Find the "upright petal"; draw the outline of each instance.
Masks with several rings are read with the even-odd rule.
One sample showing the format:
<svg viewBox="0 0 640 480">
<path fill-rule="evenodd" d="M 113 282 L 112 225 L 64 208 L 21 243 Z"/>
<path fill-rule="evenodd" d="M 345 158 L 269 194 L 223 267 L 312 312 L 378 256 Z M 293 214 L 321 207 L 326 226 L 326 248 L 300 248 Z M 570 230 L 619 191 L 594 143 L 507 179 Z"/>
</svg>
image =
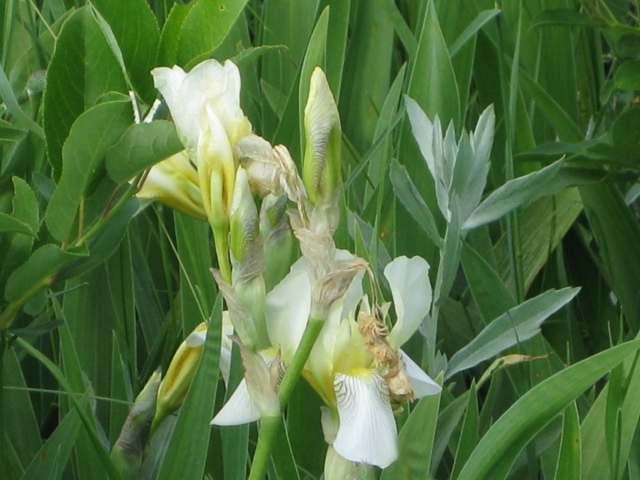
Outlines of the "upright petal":
<svg viewBox="0 0 640 480">
<path fill-rule="evenodd" d="M 385 468 L 393 462 L 398 457 L 397 442 L 397 429 L 390 404 L 388 391 L 385 381 L 377 371 L 371 370 L 359 369 L 355 375 L 336 374 L 334 383 L 337 399 L 337 408 L 340 421 L 339 429 L 333 446 L 340 455 L 349 460 Z"/>
<path fill-rule="evenodd" d="M 388 342 L 391 347 L 396 350 L 409 339 L 418 328 L 422 321 L 429 312 L 432 299 L 432 291 L 429 279 L 429 265 L 422 257 L 416 257 L 409 258 L 402 256 L 396 258 L 385 267 L 384 274 L 389 282 L 393 298 L 394 306 L 397 316 L 397 321 L 388 337 Z"/>
</svg>

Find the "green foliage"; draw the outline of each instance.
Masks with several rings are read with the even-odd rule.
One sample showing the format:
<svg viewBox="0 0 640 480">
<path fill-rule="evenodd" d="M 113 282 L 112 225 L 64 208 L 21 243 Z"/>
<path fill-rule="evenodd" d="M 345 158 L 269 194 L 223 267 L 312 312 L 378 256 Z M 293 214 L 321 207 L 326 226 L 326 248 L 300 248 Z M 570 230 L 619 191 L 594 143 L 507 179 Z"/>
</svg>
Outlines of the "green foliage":
<svg viewBox="0 0 640 480">
<path fill-rule="evenodd" d="M 385 470 L 367 469 L 368 478 L 635 480 L 639 474 L 640 383 L 637 352 L 640 329 L 640 107 L 640 20 L 637 3 L 614 0 L 531 0 L 524 2 L 477 0 L 117 0 L 16 2 L 2 1 L 0 95 L 0 476 L 4 479 L 121 478 L 109 454 L 137 396 L 155 370 L 165 373 L 177 347 L 202 320 L 209 320 L 207 340 L 183 407 L 159 425 L 144 450 L 139 478 L 247 478 L 260 427 L 210 427 L 209 422 L 243 376 L 241 358 L 233 351 L 229 385 L 221 378 L 224 304 L 209 270 L 218 265 L 209 225 L 160 205 L 144 206 L 134 195 L 153 165 L 184 149 L 164 105 L 147 123 L 138 123 L 158 97 L 150 71 L 158 66 L 191 68 L 204 59 L 234 59 L 242 75 L 242 107 L 257 133 L 273 144 L 285 144 L 300 167 L 305 145 L 303 118 L 313 67 L 323 67 L 341 116 L 343 192 L 336 247 L 357 252 L 380 279 L 367 293 L 391 302 L 392 293 L 379 274 L 391 256 L 418 255 L 429 261 L 434 301 L 418 332 L 403 348 L 426 371 L 443 379 L 443 391 L 397 411 L 399 459 Z M 280 426 L 273 429 L 273 455 L 266 459 L 268 478 L 320 479 L 327 449 L 320 423 L 322 401 L 307 384 L 297 383 Z"/>
</svg>

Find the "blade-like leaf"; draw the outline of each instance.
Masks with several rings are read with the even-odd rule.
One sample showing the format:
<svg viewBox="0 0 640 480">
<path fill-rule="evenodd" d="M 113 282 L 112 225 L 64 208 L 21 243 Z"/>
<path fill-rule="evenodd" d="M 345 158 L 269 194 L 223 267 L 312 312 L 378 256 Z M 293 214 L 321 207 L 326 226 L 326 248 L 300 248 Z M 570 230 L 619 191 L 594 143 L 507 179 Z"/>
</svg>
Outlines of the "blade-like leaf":
<svg viewBox="0 0 640 480">
<path fill-rule="evenodd" d="M 634 340 L 609 349 L 571 366 L 549 378 L 530 390 L 500 417 L 483 437 L 461 472 L 457 480 L 503 480 L 520 451 L 553 419 L 565 409 L 582 392 L 630 355 L 640 348 L 640 340 Z"/>
<path fill-rule="evenodd" d="M 472 367 L 485 360 L 489 359 L 510 347 L 531 338 L 540 331 L 540 326 L 544 320 L 568 303 L 578 294 L 580 288 L 566 288 L 559 290 L 550 290 L 513 308 L 494 320 L 473 340 L 465 347 L 456 353 L 450 360 L 445 378 L 449 378 L 456 373 Z"/>
</svg>

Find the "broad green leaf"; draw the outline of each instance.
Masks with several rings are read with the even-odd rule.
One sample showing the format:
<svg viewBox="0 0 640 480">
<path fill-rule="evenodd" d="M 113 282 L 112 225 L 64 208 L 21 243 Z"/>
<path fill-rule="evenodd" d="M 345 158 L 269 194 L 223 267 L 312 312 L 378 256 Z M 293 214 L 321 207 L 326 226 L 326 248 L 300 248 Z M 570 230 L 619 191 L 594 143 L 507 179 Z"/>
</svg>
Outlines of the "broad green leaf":
<svg viewBox="0 0 640 480">
<path fill-rule="evenodd" d="M 211 427 L 209 423 L 213 415 L 217 385 L 213 379 L 218 378 L 218 363 L 220 351 L 222 310 L 221 298 L 219 296 L 209 324 L 206 343 L 196 373 L 179 414 L 176 426 L 173 432 L 157 478 L 159 480 L 173 480 L 177 478 L 199 478 L 203 476 L 208 449 Z"/>
<path fill-rule="evenodd" d="M 82 114 L 75 122 L 63 147 L 63 158 L 62 173 L 57 187 L 49 203 L 46 214 L 47 227 L 52 235 L 59 241 L 67 241 L 76 222 L 77 212 L 91 183 L 97 180 L 103 171 L 104 156 L 109 147 L 116 143 L 131 123 L 131 108 L 129 102 L 107 102 L 91 108 Z"/>
<path fill-rule="evenodd" d="M 238 17 L 242 12 L 248 0 L 196 0 L 193 6 L 185 16 L 180 35 L 177 53 L 178 64 L 188 67 L 193 66 L 217 48 L 223 41 Z"/>
<path fill-rule="evenodd" d="M 108 23 L 117 45 L 110 45 L 116 57 L 121 56 L 131 81 L 139 94 L 149 104 L 153 101 L 154 93 L 152 79 L 150 72 L 155 65 L 159 39 L 159 31 L 157 22 L 146 0 L 92 0 L 92 4 Z"/>
<path fill-rule="evenodd" d="M 165 22 L 161 32 L 158 50 L 158 55 L 157 62 L 158 66 L 172 66 L 177 63 L 178 57 L 178 50 L 182 29 L 187 15 L 197 2 L 191 2 L 185 5 L 174 3 Z"/>
<path fill-rule="evenodd" d="M 520 451 L 552 420 L 566 408 L 585 390 L 622 361 L 640 348 L 640 341 L 636 340 L 622 344 L 590 357 L 567 368 L 547 379 L 530 390 L 524 395 L 499 418 L 482 438 L 461 472 L 458 480 L 503 480 Z"/>
<path fill-rule="evenodd" d="M 441 394 L 423 397 L 414 408 L 399 434 L 398 441 L 398 448 L 399 452 L 398 460 L 382 472 L 381 480 L 395 480 L 428 479 L 430 467 L 441 396 Z M 435 380 L 441 384 L 442 377 Z"/>
<path fill-rule="evenodd" d="M 135 124 L 128 128 L 117 143 L 106 151 L 106 166 L 108 174 L 114 181 L 119 183 L 130 179 L 152 165 L 184 149 L 178 137 L 174 124 L 163 119 L 149 123 Z"/>
<path fill-rule="evenodd" d="M 550 290 L 513 308 L 494 320 L 473 340 L 465 347 L 456 353 L 450 360 L 445 378 L 449 378 L 456 373 L 472 367 L 485 360 L 490 359 L 506 349 L 530 339 L 540 331 L 540 326 L 544 320 L 568 303 L 576 296 L 580 288 L 566 288 L 558 290 Z"/>
<path fill-rule="evenodd" d="M 47 82 L 43 100 L 44 109 L 43 124 L 46 137 L 48 159 L 54 169 L 56 179 L 60 176 L 63 158 L 63 145 L 77 117 L 86 109 L 96 103 L 100 96 L 110 91 L 126 92 L 126 85 L 119 66 L 89 8 L 85 7 L 79 9 L 68 17 L 57 39 L 55 50 L 47 71 Z"/>
<path fill-rule="evenodd" d="M 0 234 L 5 233 L 19 233 L 31 236 L 36 238 L 36 234 L 32 230 L 30 226 L 23 222 L 9 215 L 0 212 Z"/>
<path fill-rule="evenodd" d="M 614 77 L 616 87 L 625 90 L 636 90 L 640 89 L 640 61 L 638 60 L 624 62 L 616 71 Z"/>
</svg>

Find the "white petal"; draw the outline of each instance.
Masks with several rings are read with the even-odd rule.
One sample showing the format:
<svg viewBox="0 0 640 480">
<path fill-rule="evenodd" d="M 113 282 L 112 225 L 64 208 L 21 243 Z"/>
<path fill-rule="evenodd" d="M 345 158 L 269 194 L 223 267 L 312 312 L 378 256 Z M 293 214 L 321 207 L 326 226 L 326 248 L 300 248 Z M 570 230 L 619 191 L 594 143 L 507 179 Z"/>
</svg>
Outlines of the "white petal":
<svg viewBox="0 0 640 480">
<path fill-rule="evenodd" d="M 422 258 L 417 256 L 410 258 L 403 256 L 395 259 L 385 267 L 384 274 L 389 282 L 393 298 L 394 306 L 397 316 L 397 320 L 387 340 L 392 348 L 397 349 L 409 339 L 418 328 L 430 309 L 432 298 L 432 291 L 429 279 L 429 264 Z"/>
<path fill-rule="evenodd" d="M 226 426 L 239 425 L 248 423 L 259 420 L 261 416 L 258 408 L 252 400 L 248 391 L 246 381 L 243 379 L 239 384 L 235 391 L 231 396 L 223 407 L 213 419 L 210 425 Z"/>
<path fill-rule="evenodd" d="M 307 323 L 310 310 L 311 294 L 310 282 L 305 263 L 300 259 L 292 266 L 288 275 L 268 294 L 266 299 L 265 314 L 269 338 L 273 346 L 281 348 L 283 359 L 289 362 L 299 343 Z"/>
<path fill-rule="evenodd" d="M 410 384 L 413 388 L 416 398 L 421 398 L 426 396 L 439 394 L 443 388 L 432 379 L 405 353 L 401 350 L 399 350 L 400 356 L 404 363 L 405 371 Z"/>
<path fill-rule="evenodd" d="M 340 455 L 349 460 L 356 462 L 374 465 L 384 468 L 391 464 L 398 457 L 397 442 L 397 429 L 390 404 L 388 391 L 385 381 L 377 371 L 371 370 L 356 376 L 341 374 L 335 376 L 334 383 L 337 399 L 337 406 L 340 422 L 339 429 L 333 446 Z"/>
</svg>

